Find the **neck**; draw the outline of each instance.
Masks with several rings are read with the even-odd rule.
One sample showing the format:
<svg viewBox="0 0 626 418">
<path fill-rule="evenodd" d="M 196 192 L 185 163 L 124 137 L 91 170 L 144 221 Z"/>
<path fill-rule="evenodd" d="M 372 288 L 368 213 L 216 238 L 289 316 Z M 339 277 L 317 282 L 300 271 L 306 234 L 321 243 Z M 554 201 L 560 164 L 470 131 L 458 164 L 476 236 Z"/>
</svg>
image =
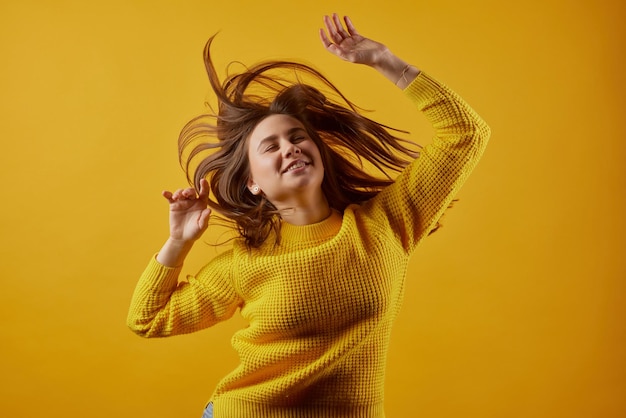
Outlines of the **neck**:
<svg viewBox="0 0 626 418">
<path fill-rule="evenodd" d="M 278 208 L 281 212 L 281 218 L 286 222 L 293 225 L 308 225 L 320 222 L 329 217 L 331 213 L 331 209 L 323 193 L 318 198 L 308 202 L 293 202 L 290 204 L 281 204 Z"/>
</svg>

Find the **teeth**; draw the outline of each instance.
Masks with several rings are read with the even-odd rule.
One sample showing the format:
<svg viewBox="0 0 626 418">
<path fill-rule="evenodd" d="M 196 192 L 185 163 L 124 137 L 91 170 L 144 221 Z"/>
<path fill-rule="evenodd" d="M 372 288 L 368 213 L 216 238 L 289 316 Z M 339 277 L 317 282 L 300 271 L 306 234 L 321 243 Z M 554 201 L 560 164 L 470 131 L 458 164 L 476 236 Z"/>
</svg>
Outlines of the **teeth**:
<svg viewBox="0 0 626 418">
<path fill-rule="evenodd" d="M 304 162 L 298 162 L 288 168 L 288 171 L 291 171 L 302 167 L 306 165 L 305 164 Z"/>
</svg>

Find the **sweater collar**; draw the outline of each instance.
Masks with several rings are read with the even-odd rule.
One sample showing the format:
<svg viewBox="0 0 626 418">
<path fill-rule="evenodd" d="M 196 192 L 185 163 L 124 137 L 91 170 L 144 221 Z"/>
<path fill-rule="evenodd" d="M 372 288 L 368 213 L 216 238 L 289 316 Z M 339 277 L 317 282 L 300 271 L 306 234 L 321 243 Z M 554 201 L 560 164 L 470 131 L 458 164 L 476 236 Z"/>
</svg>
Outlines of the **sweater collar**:
<svg viewBox="0 0 626 418">
<path fill-rule="evenodd" d="M 340 230 L 342 223 L 342 216 L 337 210 L 332 210 L 329 217 L 317 223 L 308 225 L 293 225 L 283 221 L 281 228 L 281 243 L 287 244 L 291 243 L 322 242 L 335 236 Z"/>
</svg>

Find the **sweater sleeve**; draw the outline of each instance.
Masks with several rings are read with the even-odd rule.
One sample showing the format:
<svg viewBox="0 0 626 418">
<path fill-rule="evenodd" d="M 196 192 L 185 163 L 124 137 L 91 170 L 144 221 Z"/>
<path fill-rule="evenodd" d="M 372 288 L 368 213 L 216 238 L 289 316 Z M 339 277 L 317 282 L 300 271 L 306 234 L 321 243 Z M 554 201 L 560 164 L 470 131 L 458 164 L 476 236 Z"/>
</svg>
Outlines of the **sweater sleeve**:
<svg viewBox="0 0 626 418">
<path fill-rule="evenodd" d="M 392 234 L 406 252 L 412 251 L 422 239 L 431 232 L 482 155 L 490 135 L 490 128 L 470 106 L 454 92 L 422 71 L 415 80 L 404 90 L 405 94 L 429 120 L 435 130 L 433 141 L 422 149 L 418 158 L 409 165 L 398 177 L 394 183 L 369 202 L 371 214 L 375 221 Z"/>
<path fill-rule="evenodd" d="M 127 320 L 128 327 L 138 335 L 145 337 L 163 337 L 194 332 L 211 326 L 223 320 L 230 318 L 241 304 L 241 299 L 233 287 L 231 273 L 232 250 L 219 255 L 200 270 L 196 276 L 187 276 L 187 280 L 179 281 L 180 268 L 170 268 L 162 265 L 153 257 L 141 276 L 133 294 Z"/>
</svg>

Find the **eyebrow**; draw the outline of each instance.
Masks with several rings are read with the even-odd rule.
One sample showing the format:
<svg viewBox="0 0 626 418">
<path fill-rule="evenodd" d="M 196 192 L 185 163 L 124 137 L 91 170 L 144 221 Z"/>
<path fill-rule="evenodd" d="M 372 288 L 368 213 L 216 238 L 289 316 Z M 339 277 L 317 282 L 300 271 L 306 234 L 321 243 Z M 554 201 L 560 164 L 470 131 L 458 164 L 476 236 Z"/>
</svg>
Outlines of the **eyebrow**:
<svg viewBox="0 0 626 418">
<path fill-rule="evenodd" d="M 258 146 L 257 147 L 257 152 L 265 143 L 276 140 L 279 136 L 274 134 L 264 138 L 260 141 Z M 306 133 L 305 129 L 301 127 L 293 127 L 289 129 L 288 129 L 286 133 L 290 136 L 299 131 Z"/>
</svg>

